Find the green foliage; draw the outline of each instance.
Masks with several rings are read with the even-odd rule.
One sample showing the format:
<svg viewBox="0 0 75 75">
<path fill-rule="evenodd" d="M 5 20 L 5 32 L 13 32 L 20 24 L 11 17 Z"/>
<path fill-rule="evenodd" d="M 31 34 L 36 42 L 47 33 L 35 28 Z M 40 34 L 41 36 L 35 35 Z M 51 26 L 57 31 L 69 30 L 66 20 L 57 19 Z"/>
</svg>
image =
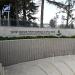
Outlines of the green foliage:
<svg viewBox="0 0 75 75">
<path fill-rule="evenodd" d="M 49 38 L 57 38 L 59 37 L 53 36 L 26 36 L 14 37 L 4 37 L 0 36 L 0 40 L 11 40 L 24 39 L 36 39 Z"/>
<path fill-rule="evenodd" d="M 13 37 L 4 37 L 0 36 L 0 40 L 12 40 L 25 39 L 39 39 L 52 38 L 75 38 L 75 34 L 74 36 L 65 36 L 63 35 L 59 37 L 57 36 L 25 36 Z"/>
<path fill-rule="evenodd" d="M 20 3 L 22 4 L 18 7 L 20 7 L 22 12 L 23 9 L 23 20 L 24 20 L 30 23 L 30 24 L 37 18 L 33 16 L 35 15 L 33 14 L 36 14 L 38 7 L 32 0 L 19 0 L 19 4 Z"/>
<path fill-rule="evenodd" d="M 56 24 L 56 21 L 53 19 L 51 19 L 50 22 L 50 26 L 51 28 L 55 28 Z"/>
<path fill-rule="evenodd" d="M 71 37 L 71 38 L 75 38 L 75 35 L 74 35 L 72 36 Z"/>
<path fill-rule="evenodd" d="M 49 0 L 46 1 L 50 4 L 52 4 L 60 8 L 63 8 L 65 10 L 61 12 L 65 12 L 67 15 L 65 19 L 63 20 L 66 20 L 66 24 L 65 28 L 69 28 L 69 25 L 75 21 L 75 18 L 72 13 L 74 11 L 73 7 L 74 9 L 74 5 L 75 1 L 70 0 L 66 0 L 68 1 L 66 3 L 58 2 L 54 0 L 53 1 Z M 70 28 L 74 28 L 73 24 L 72 26 L 71 24 Z"/>
</svg>

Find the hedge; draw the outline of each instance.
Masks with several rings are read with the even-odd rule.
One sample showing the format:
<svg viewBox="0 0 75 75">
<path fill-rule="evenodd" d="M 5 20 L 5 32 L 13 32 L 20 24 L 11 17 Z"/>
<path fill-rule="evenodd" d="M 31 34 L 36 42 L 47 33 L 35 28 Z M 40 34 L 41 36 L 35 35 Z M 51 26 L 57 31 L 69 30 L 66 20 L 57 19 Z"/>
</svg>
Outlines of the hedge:
<svg viewBox="0 0 75 75">
<path fill-rule="evenodd" d="M 0 36 L 0 40 L 11 40 L 24 39 L 37 39 L 41 38 L 39 39 L 48 38 L 75 38 L 75 35 L 73 36 L 68 37 L 70 36 L 59 36 L 61 37 L 57 36 L 25 36 L 13 37 L 4 37 Z"/>
</svg>

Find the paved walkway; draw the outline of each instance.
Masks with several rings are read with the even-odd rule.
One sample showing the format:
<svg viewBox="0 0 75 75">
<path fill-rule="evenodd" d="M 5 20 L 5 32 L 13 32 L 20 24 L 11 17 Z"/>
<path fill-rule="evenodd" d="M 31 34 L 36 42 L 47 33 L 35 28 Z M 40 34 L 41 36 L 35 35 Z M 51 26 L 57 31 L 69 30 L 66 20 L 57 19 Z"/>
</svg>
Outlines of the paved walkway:
<svg viewBox="0 0 75 75">
<path fill-rule="evenodd" d="M 35 60 L 36 61 L 25 62 L 13 65 L 6 67 L 5 68 L 5 75 L 75 75 L 75 55 L 66 55 L 68 56 L 63 56 L 51 57 L 43 59 Z"/>
</svg>

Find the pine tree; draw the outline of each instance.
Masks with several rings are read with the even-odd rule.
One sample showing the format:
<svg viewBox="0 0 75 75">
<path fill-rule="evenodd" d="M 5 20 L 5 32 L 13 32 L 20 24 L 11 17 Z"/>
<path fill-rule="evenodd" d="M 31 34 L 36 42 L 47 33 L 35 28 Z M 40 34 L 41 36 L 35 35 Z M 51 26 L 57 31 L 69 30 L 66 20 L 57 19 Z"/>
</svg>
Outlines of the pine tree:
<svg viewBox="0 0 75 75">
<path fill-rule="evenodd" d="M 34 13 L 35 15 L 38 7 L 32 0 L 22 0 L 22 4 L 23 16 L 24 23 L 27 25 L 30 25 L 31 27 L 31 25 L 34 21 L 36 18 L 35 16 L 34 18 Z"/>
</svg>

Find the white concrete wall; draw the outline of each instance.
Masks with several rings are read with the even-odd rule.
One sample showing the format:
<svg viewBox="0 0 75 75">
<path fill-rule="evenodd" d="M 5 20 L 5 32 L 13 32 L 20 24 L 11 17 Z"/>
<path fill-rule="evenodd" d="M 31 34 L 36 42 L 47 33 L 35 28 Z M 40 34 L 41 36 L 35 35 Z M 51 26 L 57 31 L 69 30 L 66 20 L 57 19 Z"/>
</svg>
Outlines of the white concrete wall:
<svg viewBox="0 0 75 75">
<path fill-rule="evenodd" d="M 15 36 L 24 36 L 37 35 L 35 36 L 40 35 L 38 36 L 43 35 L 49 35 L 47 36 L 52 35 L 57 35 L 58 34 L 58 30 L 60 30 L 60 32 L 62 35 L 69 36 L 75 35 L 75 29 L 58 29 L 44 28 L 32 28 L 18 27 L 0 27 L 0 36 L 5 36 L 3 37 L 10 36 L 8 37 Z"/>
<path fill-rule="evenodd" d="M 32 39 L 18 40 L 12 40 L 0 41 L 0 62 L 2 62 L 4 66 L 5 65 L 9 65 L 18 63 L 26 61 L 35 60 L 35 59 L 44 58 L 52 56 L 64 55 L 75 54 L 75 39 L 69 39 L 71 38 L 67 39 L 69 38 L 62 39 L 64 38 L 52 38 L 50 39 Z"/>
</svg>

